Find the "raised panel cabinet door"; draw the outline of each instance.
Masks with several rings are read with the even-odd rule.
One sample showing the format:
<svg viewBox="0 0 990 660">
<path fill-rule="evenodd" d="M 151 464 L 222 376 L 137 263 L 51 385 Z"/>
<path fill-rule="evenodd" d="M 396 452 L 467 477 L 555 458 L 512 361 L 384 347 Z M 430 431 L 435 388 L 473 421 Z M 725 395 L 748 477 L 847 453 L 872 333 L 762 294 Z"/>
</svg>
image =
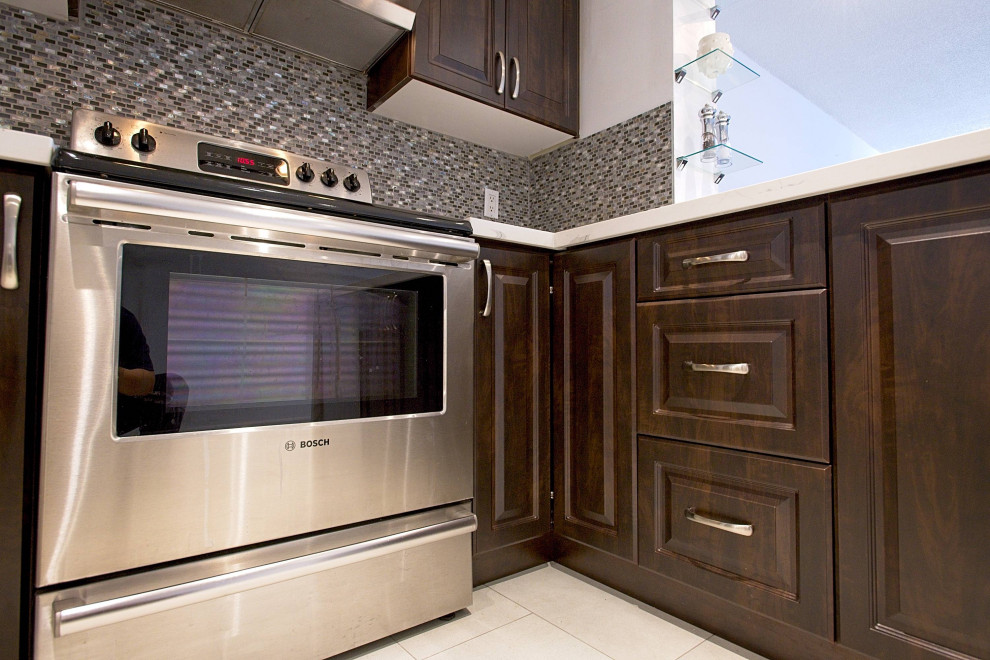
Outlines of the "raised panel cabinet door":
<svg viewBox="0 0 990 660">
<path fill-rule="evenodd" d="M 555 533 L 628 559 L 635 558 L 635 449 L 633 389 L 634 385 L 634 328 L 635 304 L 633 288 L 634 244 L 632 240 L 567 252 L 554 260 L 554 393 Z"/>
<path fill-rule="evenodd" d="M 835 411 L 835 445 L 839 642 L 875 656 L 893 658 L 990 657 L 990 406 L 990 170 L 985 167 L 929 177 L 913 184 L 837 197 L 831 202 Z"/>
<path fill-rule="evenodd" d="M 480 554 L 538 537 L 550 531 L 549 255 L 545 254 L 501 249 L 485 248 L 481 252 L 477 276 L 476 299 L 479 311 L 489 308 L 488 316 L 478 315 L 475 332 L 476 387 L 476 510 L 479 522 L 476 538 L 476 552 Z M 491 264 L 491 287 L 483 260 Z"/>
<path fill-rule="evenodd" d="M 32 536 L 24 528 L 31 516 L 26 514 L 26 498 L 32 498 L 34 450 L 37 443 L 41 364 L 43 277 L 39 277 L 47 256 L 45 242 L 46 218 L 34 218 L 44 190 L 43 172 L 0 163 L 0 198 L 16 194 L 20 199 L 19 212 L 13 222 L 16 232 L 16 288 L 6 288 L 14 284 L 8 276 L 4 278 L 5 287 L 0 289 L 0 612 L 0 657 L 28 657 L 27 637 L 22 637 L 30 623 L 30 600 L 27 595 L 31 580 L 24 572 L 30 547 L 24 542 Z M 0 238 L 5 238 L 8 219 L 3 217 Z"/>
<path fill-rule="evenodd" d="M 508 62 L 505 108 L 559 129 L 575 133 L 578 129 L 578 0 L 505 0 L 506 54 Z"/>
<path fill-rule="evenodd" d="M 508 65 L 505 55 L 505 11 L 504 0 L 423 0 L 418 12 L 414 29 L 415 58 L 414 67 L 415 75 L 456 92 L 502 106 Z M 500 83 L 503 91 L 499 92 Z"/>
</svg>

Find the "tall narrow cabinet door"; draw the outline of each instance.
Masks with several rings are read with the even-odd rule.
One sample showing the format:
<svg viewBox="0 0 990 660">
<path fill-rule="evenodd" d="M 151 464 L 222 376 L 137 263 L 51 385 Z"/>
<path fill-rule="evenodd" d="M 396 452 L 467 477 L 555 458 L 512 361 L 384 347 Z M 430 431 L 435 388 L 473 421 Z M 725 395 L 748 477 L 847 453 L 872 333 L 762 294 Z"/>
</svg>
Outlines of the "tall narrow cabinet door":
<svg viewBox="0 0 990 660">
<path fill-rule="evenodd" d="M 634 367 L 635 296 L 633 287 L 634 241 L 623 242 L 576 250 L 554 258 L 554 297 L 555 533 L 631 560 L 635 555 L 635 498 Z"/>
<path fill-rule="evenodd" d="M 43 318 L 43 269 L 47 259 L 45 218 L 37 217 L 43 198 L 47 175 L 40 169 L 0 162 L 0 196 L 5 198 L 2 236 L 5 243 L 3 251 L 4 271 L 3 286 L 0 290 L 0 612 L 0 658 L 29 656 L 28 631 L 31 621 L 29 590 L 32 580 L 25 570 L 29 563 L 31 531 L 25 528 L 33 518 L 34 449 L 37 445 Z M 15 260 L 11 260 L 6 243 L 7 237 L 16 238 Z M 20 199 L 19 210 L 6 207 L 16 202 L 14 195 Z"/>
<path fill-rule="evenodd" d="M 990 174 L 984 166 L 981 173 L 941 175 L 927 183 L 838 198 L 831 203 L 834 342 L 836 505 L 839 643 L 885 658 L 990 657 L 990 367 Z"/>
<path fill-rule="evenodd" d="M 574 0 L 506 0 L 506 51 L 509 61 L 505 104 L 506 108 L 565 131 L 577 132 L 578 128 L 578 2 Z"/>
<path fill-rule="evenodd" d="M 485 248 L 481 252 L 477 277 L 476 300 L 480 313 L 476 321 L 475 341 L 476 379 L 476 510 L 479 522 L 476 538 L 476 569 L 490 579 L 548 560 L 541 544 L 535 542 L 514 550 L 510 547 L 541 537 L 550 532 L 549 256 L 544 253 Z M 491 265 L 490 278 L 484 261 Z"/>
<path fill-rule="evenodd" d="M 504 50 L 505 32 L 505 13 L 504 0 L 423 0 L 418 12 L 414 29 L 415 59 L 414 68 L 416 75 L 461 94 L 501 105 L 504 92 L 500 93 L 497 87 L 503 82 L 507 69 Z"/>
</svg>

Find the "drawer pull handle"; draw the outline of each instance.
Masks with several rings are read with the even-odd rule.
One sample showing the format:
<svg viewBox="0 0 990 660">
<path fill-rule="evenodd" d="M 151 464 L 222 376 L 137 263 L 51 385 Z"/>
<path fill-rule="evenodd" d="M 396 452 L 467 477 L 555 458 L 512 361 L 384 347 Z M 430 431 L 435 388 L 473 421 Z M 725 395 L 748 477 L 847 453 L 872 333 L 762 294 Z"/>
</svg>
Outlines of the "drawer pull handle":
<svg viewBox="0 0 990 660">
<path fill-rule="evenodd" d="M 711 372 L 728 373 L 741 375 L 745 375 L 749 373 L 749 363 L 714 364 L 700 363 L 695 363 L 691 361 L 685 361 L 684 364 L 685 367 L 697 372 Z"/>
<path fill-rule="evenodd" d="M 745 536 L 751 536 L 753 533 L 753 526 L 749 524 L 730 523 L 709 518 L 696 513 L 694 507 L 685 510 L 685 516 L 689 521 L 708 526 L 735 534 Z"/>
<path fill-rule="evenodd" d="M 748 251 L 743 250 L 720 254 L 707 256 L 687 258 L 683 259 L 681 267 L 686 268 L 707 264 L 725 262 L 745 262 L 749 260 L 749 255 Z"/>
</svg>

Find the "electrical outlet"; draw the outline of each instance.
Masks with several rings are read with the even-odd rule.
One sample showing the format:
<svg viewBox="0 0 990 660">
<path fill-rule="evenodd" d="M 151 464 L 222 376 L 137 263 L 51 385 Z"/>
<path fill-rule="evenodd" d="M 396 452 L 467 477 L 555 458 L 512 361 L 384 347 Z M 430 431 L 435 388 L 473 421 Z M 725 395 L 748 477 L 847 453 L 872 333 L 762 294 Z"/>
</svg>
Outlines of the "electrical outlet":
<svg viewBox="0 0 990 660">
<path fill-rule="evenodd" d="M 498 191 L 485 188 L 484 193 L 484 217 L 492 219 L 498 219 Z"/>
</svg>

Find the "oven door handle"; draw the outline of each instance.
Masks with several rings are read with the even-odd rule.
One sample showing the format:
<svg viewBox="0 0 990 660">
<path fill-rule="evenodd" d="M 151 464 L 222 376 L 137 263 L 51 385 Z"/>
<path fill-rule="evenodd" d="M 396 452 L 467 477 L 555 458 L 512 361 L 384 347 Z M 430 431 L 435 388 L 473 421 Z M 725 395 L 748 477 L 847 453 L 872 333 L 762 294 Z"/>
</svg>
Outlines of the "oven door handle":
<svg viewBox="0 0 990 660">
<path fill-rule="evenodd" d="M 492 265 L 490 259 L 483 259 L 482 262 L 485 269 L 487 281 L 487 286 L 486 301 L 484 309 L 480 313 L 481 316 L 486 317 L 490 316 L 492 307 L 493 274 Z"/>
<path fill-rule="evenodd" d="M 473 514 L 423 527 L 311 554 L 189 582 L 87 604 L 81 604 L 78 598 L 54 603 L 54 636 L 59 637 L 178 608 L 278 583 L 424 545 L 474 531 L 477 527 L 477 520 Z"/>
</svg>

